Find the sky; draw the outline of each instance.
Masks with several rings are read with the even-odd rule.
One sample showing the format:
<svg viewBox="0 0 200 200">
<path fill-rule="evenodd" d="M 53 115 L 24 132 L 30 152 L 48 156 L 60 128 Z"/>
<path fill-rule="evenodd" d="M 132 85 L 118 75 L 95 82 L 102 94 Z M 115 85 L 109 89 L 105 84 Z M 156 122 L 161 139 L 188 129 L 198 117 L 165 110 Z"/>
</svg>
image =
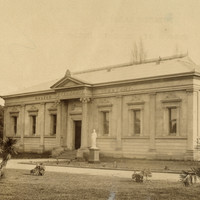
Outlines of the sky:
<svg viewBox="0 0 200 200">
<path fill-rule="evenodd" d="M 188 52 L 189 56 L 196 64 L 200 64 L 200 0 L 115 0 L 7 0 L 0 0 L 0 70 L 1 74 L 0 83 L 0 95 L 8 94 L 18 90 L 26 88 L 33 85 L 63 77 L 67 69 L 73 72 L 76 71 L 130 62 L 135 43 L 138 44 L 142 40 L 144 48 L 147 53 L 147 58 L 155 58 Z"/>
</svg>

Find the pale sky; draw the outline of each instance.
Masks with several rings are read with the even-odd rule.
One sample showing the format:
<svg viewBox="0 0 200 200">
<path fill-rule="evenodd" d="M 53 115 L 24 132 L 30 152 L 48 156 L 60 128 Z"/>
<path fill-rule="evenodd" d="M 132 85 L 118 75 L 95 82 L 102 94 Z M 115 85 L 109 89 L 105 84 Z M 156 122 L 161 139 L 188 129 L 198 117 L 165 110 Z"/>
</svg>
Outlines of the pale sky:
<svg viewBox="0 0 200 200">
<path fill-rule="evenodd" d="M 131 52 L 134 47 L 134 43 L 142 39 L 145 48 L 147 52 L 147 58 L 154 58 L 173 55 L 176 53 L 184 53 L 188 52 L 191 59 L 198 64 L 200 64 L 200 0 L 0 0 L 0 67 L 1 71 L 0 88 L 0 95 L 6 94 L 30 86 L 43 82 L 63 77 L 67 69 L 74 71 L 129 62 L 131 59 Z"/>
</svg>

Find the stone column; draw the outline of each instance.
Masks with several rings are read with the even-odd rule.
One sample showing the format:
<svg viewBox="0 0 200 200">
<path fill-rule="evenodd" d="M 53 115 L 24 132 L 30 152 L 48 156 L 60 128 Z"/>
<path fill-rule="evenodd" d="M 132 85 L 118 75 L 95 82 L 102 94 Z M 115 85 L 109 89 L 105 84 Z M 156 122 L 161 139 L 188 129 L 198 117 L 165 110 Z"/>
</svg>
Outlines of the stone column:
<svg viewBox="0 0 200 200">
<path fill-rule="evenodd" d="M 40 150 L 42 154 L 44 151 L 44 142 L 45 126 L 45 103 L 41 103 L 40 106 L 40 111 L 39 109 L 40 114 L 39 119 L 40 135 Z"/>
<path fill-rule="evenodd" d="M 61 133 L 63 140 L 63 146 L 64 148 L 68 148 L 67 143 L 67 134 L 69 133 L 67 133 L 68 117 L 68 106 L 66 102 L 63 102 L 62 107 L 62 129 Z"/>
<path fill-rule="evenodd" d="M 198 91 L 196 91 L 192 89 L 187 91 L 187 127 L 187 154 L 186 159 L 191 160 L 194 158 L 194 147 L 196 147 L 197 141 L 197 111 L 198 95 Z"/>
<path fill-rule="evenodd" d="M 3 138 L 5 138 L 7 134 L 7 111 L 8 107 L 6 106 L 4 106 L 4 121 L 3 134 Z"/>
<path fill-rule="evenodd" d="M 156 147 L 155 140 L 156 132 L 155 134 L 156 130 L 156 93 L 150 93 L 152 94 L 148 94 L 150 95 L 149 108 L 149 126 L 150 142 L 150 146 L 149 151 L 152 152 L 156 151 Z"/>
<path fill-rule="evenodd" d="M 81 130 L 82 128 L 81 133 L 81 149 L 87 149 L 88 145 L 88 102 L 90 102 L 90 98 L 86 97 L 81 98 L 80 100 L 82 103 L 82 125 Z"/>
<path fill-rule="evenodd" d="M 20 151 L 22 151 L 23 153 L 24 149 L 24 142 L 25 128 L 25 105 L 23 105 L 25 104 L 21 105 L 21 109 L 20 122 Z"/>
<path fill-rule="evenodd" d="M 117 120 L 116 129 L 116 138 L 117 142 L 116 145 L 116 150 L 121 150 L 122 146 L 121 136 L 122 132 L 122 113 L 123 115 L 122 110 L 122 96 L 116 96 L 117 106 L 117 114 L 116 116 Z"/>
<path fill-rule="evenodd" d="M 56 135 L 57 147 L 60 147 L 61 145 L 61 137 L 62 123 L 62 105 L 61 101 L 57 101 L 56 104 L 57 102 L 57 126 Z"/>
</svg>

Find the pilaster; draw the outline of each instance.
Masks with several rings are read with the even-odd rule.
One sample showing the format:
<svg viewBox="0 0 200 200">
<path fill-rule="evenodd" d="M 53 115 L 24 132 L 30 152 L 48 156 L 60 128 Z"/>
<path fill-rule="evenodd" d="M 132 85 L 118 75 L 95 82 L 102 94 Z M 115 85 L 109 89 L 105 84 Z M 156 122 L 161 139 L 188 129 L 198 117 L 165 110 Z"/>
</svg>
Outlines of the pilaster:
<svg viewBox="0 0 200 200">
<path fill-rule="evenodd" d="M 23 153 L 24 149 L 24 142 L 25 128 L 25 106 L 23 103 L 21 106 L 21 110 L 20 125 L 20 129 L 19 127 L 20 131 L 20 151 L 22 151 Z"/>
<path fill-rule="evenodd" d="M 150 100 L 149 98 L 149 126 L 150 142 L 150 146 L 149 151 L 151 152 L 155 152 L 156 150 L 155 138 L 156 134 L 156 93 L 150 93 L 149 96 Z"/>
<path fill-rule="evenodd" d="M 194 156 L 194 152 L 197 139 L 197 133 L 198 135 L 197 128 L 197 122 L 198 116 L 197 118 L 198 104 L 198 91 L 192 89 L 186 91 L 187 93 L 187 146 L 186 159 L 189 160 L 193 160 Z"/>
<path fill-rule="evenodd" d="M 123 103 L 122 100 L 122 96 L 116 96 L 117 106 L 117 112 L 116 119 L 117 117 L 116 121 L 117 120 L 116 128 L 117 126 L 116 133 L 116 139 L 117 141 L 116 146 L 116 150 L 121 150 L 122 148 L 122 142 L 121 138 L 122 132 L 122 122 L 123 124 L 122 119 L 123 119 L 122 116 L 122 106 L 123 108 L 122 103 Z"/>
<path fill-rule="evenodd" d="M 80 100 L 82 103 L 82 125 L 81 130 L 82 128 L 81 132 L 82 130 L 81 141 L 81 149 L 87 149 L 88 145 L 88 106 L 89 108 L 88 103 L 89 103 L 91 99 L 87 97 L 82 97 L 84 98 L 80 98 Z"/>
<path fill-rule="evenodd" d="M 57 124 L 56 137 L 57 147 L 60 147 L 61 145 L 61 137 L 62 123 L 62 105 L 61 101 L 58 101 L 56 102 L 57 106 Z"/>
<path fill-rule="evenodd" d="M 40 112 L 39 110 L 40 114 L 39 119 L 40 135 L 40 149 L 41 153 L 44 152 L 44 143 L 45 127 L 45 106 L 46 108 L 45 103 L 41 103 L 40 106 Z"/>
</svg>

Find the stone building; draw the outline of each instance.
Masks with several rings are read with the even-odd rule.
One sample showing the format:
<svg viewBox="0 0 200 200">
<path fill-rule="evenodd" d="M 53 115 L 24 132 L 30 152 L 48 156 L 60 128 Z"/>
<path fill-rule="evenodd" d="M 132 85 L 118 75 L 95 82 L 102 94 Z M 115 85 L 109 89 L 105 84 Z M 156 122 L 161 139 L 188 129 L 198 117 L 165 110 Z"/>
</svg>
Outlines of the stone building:
<svg viewBox="0 0 200 200">
<path fill-rule="evenodd" d="M 185 55 L 177 56 L 152 60 L 148 60 L 142 63 L 127 64 L 83 71 L 74 73 L 67 71 L 64 77 L 58 80 L 33 87 L 15 94 L 7 95 L 2 97 L 5 101 L 5 136 L 19 139 L 18 146 L 19 150 L 26 152 L 43 152 L 62 147 L 64 149 L 78 150 L 79 153 L 87 151 L 90 146 L 90 137 L 94 128 L 97 133 L 97 144 L 102 154 L 115 157 L 142 158 L 175 159 L 197 160 L 199 154 L 198 145 L 200 134 L 200 67 L 195 64 Z"/>
</svg>

